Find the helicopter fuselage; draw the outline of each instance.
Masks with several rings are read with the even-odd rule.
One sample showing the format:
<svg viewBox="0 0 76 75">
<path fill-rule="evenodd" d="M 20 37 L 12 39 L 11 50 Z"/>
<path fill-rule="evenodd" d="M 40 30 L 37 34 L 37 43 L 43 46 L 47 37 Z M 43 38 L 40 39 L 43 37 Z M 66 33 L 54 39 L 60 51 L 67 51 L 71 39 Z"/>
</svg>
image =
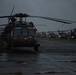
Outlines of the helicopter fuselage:
<svg viewBox="0 0 76 75">
<path fill-rule="evenodd" d="M 35 51 L 37 51 L 39 46 L 41 45 L 37 43 L 36 33 L 37 29 L 35 27 L 32 22 L 27 22 L 29 23 L 24 22 L 20 23 L 20 21 L 18 21 L 14 23 L 9 23 L 9 25 L 5 30 L 4 34 L 5 38 L 5 40 L 7 43 L 8 48 L 13 47 L 34 47 Z M 6 32 L 7 30 L 7 34 Z M 9 27 L 9 28 L 8 29 L 8 27 Z"/>
</svg>

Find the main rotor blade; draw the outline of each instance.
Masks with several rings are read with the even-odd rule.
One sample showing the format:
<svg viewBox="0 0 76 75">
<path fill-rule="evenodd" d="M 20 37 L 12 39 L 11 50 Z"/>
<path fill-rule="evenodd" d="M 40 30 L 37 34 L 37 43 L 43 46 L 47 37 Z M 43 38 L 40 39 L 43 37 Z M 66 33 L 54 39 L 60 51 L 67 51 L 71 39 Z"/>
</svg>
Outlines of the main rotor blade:
<svg viewBox="0 0 76 75">
<path fill-rule="evenodd" d="M 11 16 L 13 14 L 15 7 L 14 5 L 10 15 Z M 11 17 L 8 18 L 8 24 L 9 22 L 11 18 Z"/>
<path fill-rule="evenodd" d="M 0 16 L 0 18 L 8 18 L 12 16 L 10 16 Z"/>
<path fill-rule="evenodd" d="M 4 25 L 0 25 L 1 26 L 7 26 L 9 24 L 2 24 Z"/>
<path fill-rule="evenodd" d="M 12 11 L 10 15 L 11 16 L 14 11 L 15 7 L 14 5 Z"/>
<path fill-rule="evenodd" d="M 0 18 L 8 18 L 12 17 L 12 14 L 15 8 L 15 6 L 13 6 L 13 8 L 11 12 L 10 16 L 0 16 Z"/>
<path fill-rule="evenodd" d="M 0 31 L 4 31 L 4 28 L 0 28 Z"/>
<path fill-rule="evenodd" d="M 18 14 L 17 14 L 9 16 L 0 16 L 0 18 L 4 18 L 17 17 L 29 17 L 36 18 L 40 18 L 50 20 L 63 23 L 68 24 L 76 23 L 76 21 L 67 20 L 63 19 L 53 18 L 40 16 L 34 16 L 26 14 L 20 13 Z"/>
<path fill-rule="evenodd" d="M 0 18 L 5 18 L 16 17 L 18 18 L 23 17 L 21 18 L 25 17 L 29 17 L 29 15 L 21 13 L 17 14 L 8 16 L 0 16 Z"/>
<path fill-rule="evenodd" d="M 54 18 L 46 17 L 38 16 L 34 16 L 28 15 L 28 17 L 39 18 L 50 20 L 63 23 L 68 24 L 76 23 L 76 21 L 72 21 L 63 19 Z"/>
</svg>

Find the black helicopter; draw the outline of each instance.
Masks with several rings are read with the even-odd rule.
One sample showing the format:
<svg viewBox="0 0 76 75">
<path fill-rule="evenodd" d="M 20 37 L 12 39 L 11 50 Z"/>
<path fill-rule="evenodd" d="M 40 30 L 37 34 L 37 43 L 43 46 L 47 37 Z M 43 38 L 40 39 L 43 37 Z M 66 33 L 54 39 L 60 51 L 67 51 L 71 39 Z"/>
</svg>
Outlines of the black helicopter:
<svg viewBox="0 0 76 75">
<path fill-rule="evenodd" d="M 0 18 L 8 18 L 8 24 L 4 24 L 6 25 L 2 33 L 1 32 L 1 36 L 2 40 L 6 42 L 7 44 L 7 49 L 10 49 L 11 47 L 15 47 L 13 48 L 18 47 L 34 47 L 34 48 L 37 53 L 38 49 L 38 46 L 39 48 L 40 44 L 38 44 L 36 36 L 36 32 L 37 30 L 34 24 L 32 23 L 34 22 L 29 22 L 23 21 L 23 18 L 27 19 L 26 18 L 26 17 L 39 18 L 50 20 L 59 22 L 67 24 L 70 24 L 76 21 L 72 21 L 61 19 L 53 18 L 38 16 L 34 16 L 26 14 L 20 13 L 18 14 L 17 14 L 9 16 L 0 16 Z M 19 18 L 19 21 L 16 19 Z"/>
</svg>

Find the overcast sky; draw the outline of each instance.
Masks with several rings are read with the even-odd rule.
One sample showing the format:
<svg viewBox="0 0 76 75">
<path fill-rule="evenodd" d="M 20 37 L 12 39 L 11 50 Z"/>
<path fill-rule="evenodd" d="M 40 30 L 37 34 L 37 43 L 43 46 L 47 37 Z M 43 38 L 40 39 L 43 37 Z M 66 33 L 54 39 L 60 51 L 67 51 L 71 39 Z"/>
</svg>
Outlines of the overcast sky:
<svg viewBox="0 0 76 75">
<path fill-rule="evenodd" d="M 14 5 L 15 5 L 15 9 L 13 13 L 13 14 L 18 13 L 26 13 L 30 15 L 34 15 L 41 16 L 50 17 L 63 19 L 72 20 L 76 21 L 76 0 L 0 0 L 0 16 L 5 15 L 10 15 L 11 12 Z M 40 31 L 46 31 L 51 30 L 49 31 L 53 30 L 51 31 L 56 30 L 58 30 L 59 27 L 61 31 L 62 30 L 63 30 L 76 28 L 76 24 L 73 24 L 75 23 L 69 25 L 67 24 L 62 27 L 61 28 L 62 24 L 63 23 L 57 23 L 59 22 L 52 21 L 41 19 L 31 18 L 27 18 L 27 21 L 32 21 L 36 26 L 39 32 Z M 0 19 L 0 24 L 7 23 L 7 20 L 5 19 Z M 38 26 L 38 24 L 46 25 L 48 26 Z"/>
</svg>

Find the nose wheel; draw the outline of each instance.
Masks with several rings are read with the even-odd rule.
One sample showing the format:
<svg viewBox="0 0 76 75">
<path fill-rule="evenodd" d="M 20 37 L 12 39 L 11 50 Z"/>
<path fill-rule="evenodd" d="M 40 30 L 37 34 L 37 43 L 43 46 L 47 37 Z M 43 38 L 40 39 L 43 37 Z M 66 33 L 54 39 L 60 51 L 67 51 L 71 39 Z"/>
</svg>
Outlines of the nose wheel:
<svg viewBox="0 0 76 75">
<path fill-rule="evenodd" d="M 34 47 L 35 52 L 39 51 L 38 50 L 38 46 L 39 48 L 40 44 L 36 44 Z"/>
</svg>

